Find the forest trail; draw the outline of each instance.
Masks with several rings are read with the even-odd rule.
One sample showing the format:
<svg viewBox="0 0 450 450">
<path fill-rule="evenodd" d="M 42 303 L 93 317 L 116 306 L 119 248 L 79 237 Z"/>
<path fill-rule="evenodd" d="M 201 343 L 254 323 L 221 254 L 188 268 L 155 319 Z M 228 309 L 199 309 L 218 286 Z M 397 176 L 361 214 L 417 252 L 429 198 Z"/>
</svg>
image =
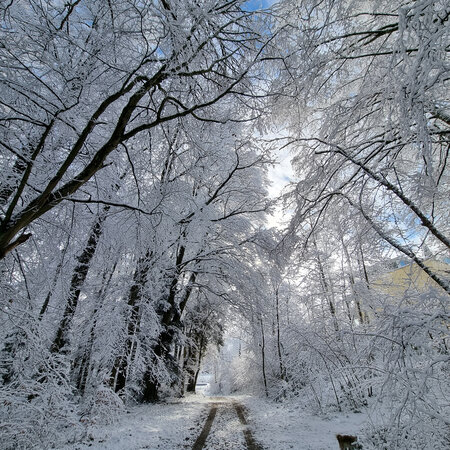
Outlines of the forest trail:
<svg viewBox="0 0 450 450">
<path fill-rule="evenodd" d="M 363 413 L 330 414 L 326 417 L 318 417 L 311 414 L 296 402 L 275 403 L 264 399 L 247 395 L 215 396 L 197 394 L 169 400 L 161 403 L 139 405 L 129 408 L 109 424 L 99 422 L 90 424 L 86 429 L 86 435 L 75 442 L 56 448 L 60 450 L 250 450 L 268 449 L 273 450 L 328 450 L 337 448 L 336 433 L 359 435 L 363 424 L 368 417 Z"/>
<path fill-rule="evenodd" d="M 231 400 L 224 397 L 217 397 L 211 406 L 207 419 L 201 432 L 194 444 L 191 450 L 214 450 L 236 448 L 240 448 L 250 450 L 261 450 L 262 448 L 254 439 L 251 430 L 249 429 L 243 405 L 235 400 Z M 218 411 L 218 420 L 214 424 Z"/>
<path fill-rule="evenodd" d="M 261 450 L 268 447 L 260 444 L 265 442 L 259 439 L 261 431 L 268 427 L 264 422 L 259 429 L 252 419 L 256 419 L 258 411 L 265 411 L 265 403 L 259 403 L 249 408 L 246 402 L 250 399 L 245 396 L 211 396 L 197 394 L 158 403 L 139 405 L 129 408 L 115 420 L 111 420 L 110 424 L 93 422 L 86 430 L 85 437 L 73 443 L 58 447 L 58 450 L 173 450 L 177 449 L 190 450 Z M 253 435 L 248 425 L 251 413 L 252 430 L 258 429 L 256 440 Z"/>
</svg>

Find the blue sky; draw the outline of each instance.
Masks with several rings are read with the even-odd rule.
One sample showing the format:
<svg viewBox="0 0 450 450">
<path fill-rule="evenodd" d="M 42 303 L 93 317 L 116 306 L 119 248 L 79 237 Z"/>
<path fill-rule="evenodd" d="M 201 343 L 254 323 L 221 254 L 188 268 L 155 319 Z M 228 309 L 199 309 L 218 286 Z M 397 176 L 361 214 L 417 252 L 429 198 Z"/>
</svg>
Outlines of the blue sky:
<svg viewBox="0 0 450 450">
<path fill-rule="evenodd" d="M 249 10 L 251 11 L 268 8 L 269 7 L 277 1 L 278 0 L 248 0 L 248 1 L 244 3 L 244 8 Z"/>
</svg>

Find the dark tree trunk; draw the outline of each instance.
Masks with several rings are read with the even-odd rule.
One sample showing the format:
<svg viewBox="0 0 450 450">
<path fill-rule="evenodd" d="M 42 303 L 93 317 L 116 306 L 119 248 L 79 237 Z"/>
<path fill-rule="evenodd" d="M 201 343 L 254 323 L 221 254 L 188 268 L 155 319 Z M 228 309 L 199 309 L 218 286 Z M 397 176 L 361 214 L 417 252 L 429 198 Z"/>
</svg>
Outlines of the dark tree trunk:
<svg viewBox="0 0 450 450">
<path fill-rule="evenodd" d="M 265 362 L 265 336 L 263 323 L 262 318 L 260 318 L 261 336 L 262 340 L 261 345 L 262 367 L 262 371 L 263 379 L 265 390 L 266 397 L 268 397 L 269 396 L 268 389 L 266 373 Z"/>
<path fill-rule="evenodd" d="M 196 376 L 200 351 L 199 346 L 198 339 L 196 339 L 192 346 L 190 346 L 185 362 L 185 372 L 187 380 L 186 387 L 186 391 L 191 393 L 195 393 L 196 381 Z"/>
<path fill-rule="evenodd" d="M 71 224 L 65 245 L 62 251 L 61 259 L 57 266 L 52 282 L 51 286 L 43 303 L 39 315 L 39 320 L 43 320 L 42 319 L 48 308 L 53 293 L 55 289 L 63 267 L 66 253 L 69 246 L 73 228 L 73 219 Z M 74 214 L 75 206 L 74 204 L 72 212 L 72 219 Z"/>
<path fill-rule="evenodd" d="M 157 343 L 153 350 L 154 356 L 149 368 L 144 377 L 143 383 L 144 387 L 143 394 L 143 402 L 154 402 L 159 400 L 159 391 L 160 385 L 158 380 L 152 375 L 151 366 L 161 362 L 167 366 L 173 377 L 173 385 L 182 383 L 182 376 L 180 380 L 180 373 L 179 366 L 176 360 L 170 353 L 176 337 L 182 330 L 181 316 L 189 298 L 198 273 L 193 272 L 190 277 L 182 297 L 178 303 L 176 301 L 178 284 L 182 271 L 182 266 L 185 250 L 185 246 L 180 246 L 177 253 L 176 265 L 173 277 L 171 281 L 166 301 L 162 303 L 159 313 L 161 320 L 161 325 L 162 331 L 157 339 Z"/>
<path fill-rule="evenodd" d="M 355 277 L 353 272 L 353 268 L 351 263 L 351 259 L 346 244 L 345 244 L 342 230 L 339 227 L 341 244 L 345 255 L 349 272 L 348 275 L 353 296 L 357 309 L 359 320 L 361 324 L 364 323 L 364 319 L 359 298 L 359 297 L 355 289 Z M 350 318 L 351 322 L 353 319 L 353 315 Z"/>
<path fill-rule="evenodd" d="M 16 355 L 26 344 L 27 340 L 27 336 L 24 330 L 20 328 L 5 337 L 0 354 L 0 372 L 2 380 L 5 385 L 11 382 L 17 374 L 14 370 L 14 362 Z"/>
<path fill-rule="evenodd" d="M 68 345 L 68 334 L 78 303 L 82 287 L 86 279 L 89 269 L 91 261 L 95 253 L 99 239 L 102 233 L 103 225 L 108 211 L 110 207 L 106 206 L 95 222 L 90 233 L 86 247 L 78 258 L 78 263 L 74 270 L 69 291 L 69 295 L 63 317 L 58 327 L 54 341 L 51 347 L 51 351 L 55 353 L 59 353 Z"/>
<path fill-rule="evenodd" d="M 204 333 L 200 333 L 200 338 L 198 344 L 198 354 L 195 358 L 195 363 L 194 367 L 192 371 L 192 376 L 188 379 L 188 383 L 187 390 L 189 392 L 195 393 L 195 389 L 197 384 L 198 377 L 200 372 L 202 360 L 206 345 Z"/>
<path fill-rule="evenodd" d="M 169 353 L 168 348 L 173 340 L 172 336 L 167 331 L 160 334 L 158 344 L 153 349 L 153 355 L 148 364 L 148 368 L 143 378 L 142 402 L 147 403 L 152 403 L 160 400 L 160 388 L 161 386 L 160 381 L 154 374 L 153 368 L 160 364 L 164 364 L 168 370 L 172 373 L 173 377 L 178 377 L 178 366 L 177 361 L 173 359 Z M 172 383 L 177 380 L 173 380 Z"/>
<path fill-rule="evenodd" d="M 281 380 L 285 380 L 286 376 L 285 369 L 283 363 L 280 332 L 280 326 L 279 303 L 279 291 L 277 287 L 275 294 L 276 304 L 276 311 L 277 333 L 277 347 L 279 363 L 280 377 Z"/>
<path fill-rule="evenodd" d="M 139 331 L 141 310 L 141 304 L 142 292 L 147 282 L 147 275 L 150 268 L 150 262 L 151 253 L 148 249 L 144 257 L 139 258 L 133 277 L 133 283 L 129 292 L 127 305 L 129 311 L 129 315 L 127 319 L 127 337 L 122 354 L 117 357 L 111 373 L 111 381 L 115 392 L 119 392 L 125 388 L 127 380 L 128 367 L 133 358 L 133 354 L 136 347 L 135 342 L 136 336 Z"/>
<path fill-rule="evenodd" d="M 189 368 L 187 372 L 188 376 L 187 386 L 186 387 L 186 391 L 189 393 L 195 393 L 196 383 L 196 370 L 193 368 Z"/>
<path fill-rule="evenodd" d="M 39 315 L 39 320 L 43 320 L 42 319 L 47 310 L 53 292 L 55 288 L 62 268 L 63 262 L 62 260 L 58 265 L 52 282 L 50 290 L 49 290 L 45 299 L 42 305 Z"/>
<path fill-rule="evenodd" d="M 364 277 L 365 282 L 365 286 L 367 290 L 370 290 L 370 285 L 369 278 L 366 266 L 365 261 L 364 255 L 361 243 L 360 241 L 358 245 L 360 258 L 359 257 L 360 270 L 362 270 Z M 365 322 L 368 324 L 370 321 L 368 314 L 366 313 L 361 312 L 362 315 Z"/>
<path fill-rule="evenodd" d="M 4 184 L 0 186 L 0 206 L 4 206 L 8 201 L 10 197 L 14 192 L 16 190 L 19 183 L 18 179 L 25 171 L 27 167 L 27 162 L 21 158 L 17 158 L 14 163 L 12 170 L 12 179 L 9 180 Z"/>
</svg>

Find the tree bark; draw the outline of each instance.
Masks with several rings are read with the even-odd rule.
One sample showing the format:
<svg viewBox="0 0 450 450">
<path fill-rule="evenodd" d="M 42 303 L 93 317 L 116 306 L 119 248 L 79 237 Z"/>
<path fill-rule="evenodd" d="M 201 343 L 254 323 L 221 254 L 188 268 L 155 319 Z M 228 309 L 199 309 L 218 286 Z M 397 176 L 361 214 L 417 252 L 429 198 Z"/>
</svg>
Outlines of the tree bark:
<svg viewBox="0 0 450 450">
<path fill-rule="evenodd" d="M 133 277 L 133 283 L 129 292 L 127 305 L 129 311 L 127 321 L 127 337 L 124 346 L 123 353 L 116 358 L 111 374 L 111 382 L 115 392 L 122 391 L 126 386 L 129 365 L 132 361 L 135 348 L 135 340 L 139 330 L 140 324 L 142 292 L 147 282 L 147 275 L 150 268 L 149 260 L 151 256 L 150 250 L 147 250 L 146 254 L 138 260 Z"/>
<path fill-rule="evenodd" d="M 4 206 L 17 187 L 18 183 L 10 182 L 4 184 L 0 186 L 0 206 Z M 24 172 L 27 166 L 26 161 L 20 158 L 17 158 L 14 163 L 12 169 L 13 177 L 15 178 L 21 176 Z"/>
<path fill-rule="evenodd" d="M 353 296 L 357 309 L 359 319 L 361 324 L 365 323 L 364 322 L 364 318 L 361 307 L 361 304 L 355 289 L 355 278 L 351 261 L 347 246 L 344 241 L 343 233 L 340 224 L 338 228 L 339 231 L 341 243 L 343 249 L 347 264 L 348 270 L 348 275 Z"/>
<path fill-rule="evenodd" d="M 86 279 L 89 269 L 91 261 L 94 255 L 101 235 L 103 230 L 103 224 L 106 218 L 110 206 L 106 206 L 95 222 L 91 230 L 86 247 L 77 259 L 78 263 L 74 270 L 69 291 L 69 295 L 63 317 L 58 327 L 55 338 L 51 347 L 52 353 L 59 353 L 68 345 L 68 334 L 78 303 L 82 287 Z"/>
<path fill-rule="evenodd" d="M 262 367 L 262 373 L 265 392 L 266 397 L 268 397 L 269 396 L 268 389 L 266 373 L 265 362 L 265 339 L 264 328 L 262 318 L 260 318 L 261 336 L 262 341 L 261 342 L 261 347 Z"/>
<path fill-rule="evenodd" d="M 177 334 L 182 329 L 181 317 L 182 313 L 185 308 L 192 291 L 197 276 L 196 272 L 191 273 L 190 277 L 185 289 L 182 297 L 178 303 L 176 302 L 177 288 L 182 271 L 185 246 L 180 246 L 177 253 L 176 265 L 166 301 L 163 306 L 163 310 L 160 314 L 162 331 L 158 337 L 157 343 L 153 349 L 154 356 L 151 365 L 155 364 L 159 361 L 163 361 L 172 373 L 174 379 L 174 383 L 180 383 L 180 375 L 179 366 L 175 358 L 169 353 Z M 144 385 L 143 396 L 143 402 L 154 402 L 159 400 L 159 381 L 151 374 L 151 366 L 142 380 Z"/>
<path fill-rule="evenodd" d="M 281 380 L 285 380 L 286 375 L 284 366 L 283 364 L 281 347 L 280 328 L 279 302 L 279 289 L 277 288 L 275 292 L 276 308 L 276 312 L 277 334 L 277 346 L 279 365 L 280 374 L 280 378 Z"/>
<path fill-rule="evenodd" d="M 324 295 L 328 303 L 330 314 L 334 325 L 335 331 L 339 331 L 339 327 L 336 316 L 336 309 L 333 300 L 330 296 L 331 295 L 330 288 L 327 281 L 324 269 L 319 253 L 315 237 L 313 241 L 316 251 L 316 257 L 317 265 L 319 270 L 320 280 L 324 291 Z"/>
<path fill-rule="evenodd" d="M 195 341 L 188 354 L 185 365 L 186 369 L 187 377 L 187 384 L 186 391 L 191 393 L 195 393 L 198 377 L 200 372 L 201 364 L 206 345 L 205 341 L 206 339 L 203 330 L 200 330 L 196 335 Z"/>
</svg>

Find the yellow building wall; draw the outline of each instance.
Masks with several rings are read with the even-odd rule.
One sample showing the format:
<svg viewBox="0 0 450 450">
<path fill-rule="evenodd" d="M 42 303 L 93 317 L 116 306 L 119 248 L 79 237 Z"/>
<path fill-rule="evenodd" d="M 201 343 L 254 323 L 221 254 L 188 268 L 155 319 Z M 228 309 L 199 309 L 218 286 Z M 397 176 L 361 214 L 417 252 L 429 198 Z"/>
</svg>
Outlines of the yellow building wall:
<svg viewBox="0 0 450 450">
<path fill-rule="evenodd" d="M 378 291 L 383 292 L 392 296 L 400 296 L 409 291 L 424 292 L 431 287 L 440 288 L 437 283 L 433 280 L 415 263 L 412 263 L 380 276 L 378 279 L 371 283 L 371 287 Z M 440 261 L 430 259 L 424 262 L 426 266 L 444 278 L 450 279 L 450 265 Z"/>
</svg>

